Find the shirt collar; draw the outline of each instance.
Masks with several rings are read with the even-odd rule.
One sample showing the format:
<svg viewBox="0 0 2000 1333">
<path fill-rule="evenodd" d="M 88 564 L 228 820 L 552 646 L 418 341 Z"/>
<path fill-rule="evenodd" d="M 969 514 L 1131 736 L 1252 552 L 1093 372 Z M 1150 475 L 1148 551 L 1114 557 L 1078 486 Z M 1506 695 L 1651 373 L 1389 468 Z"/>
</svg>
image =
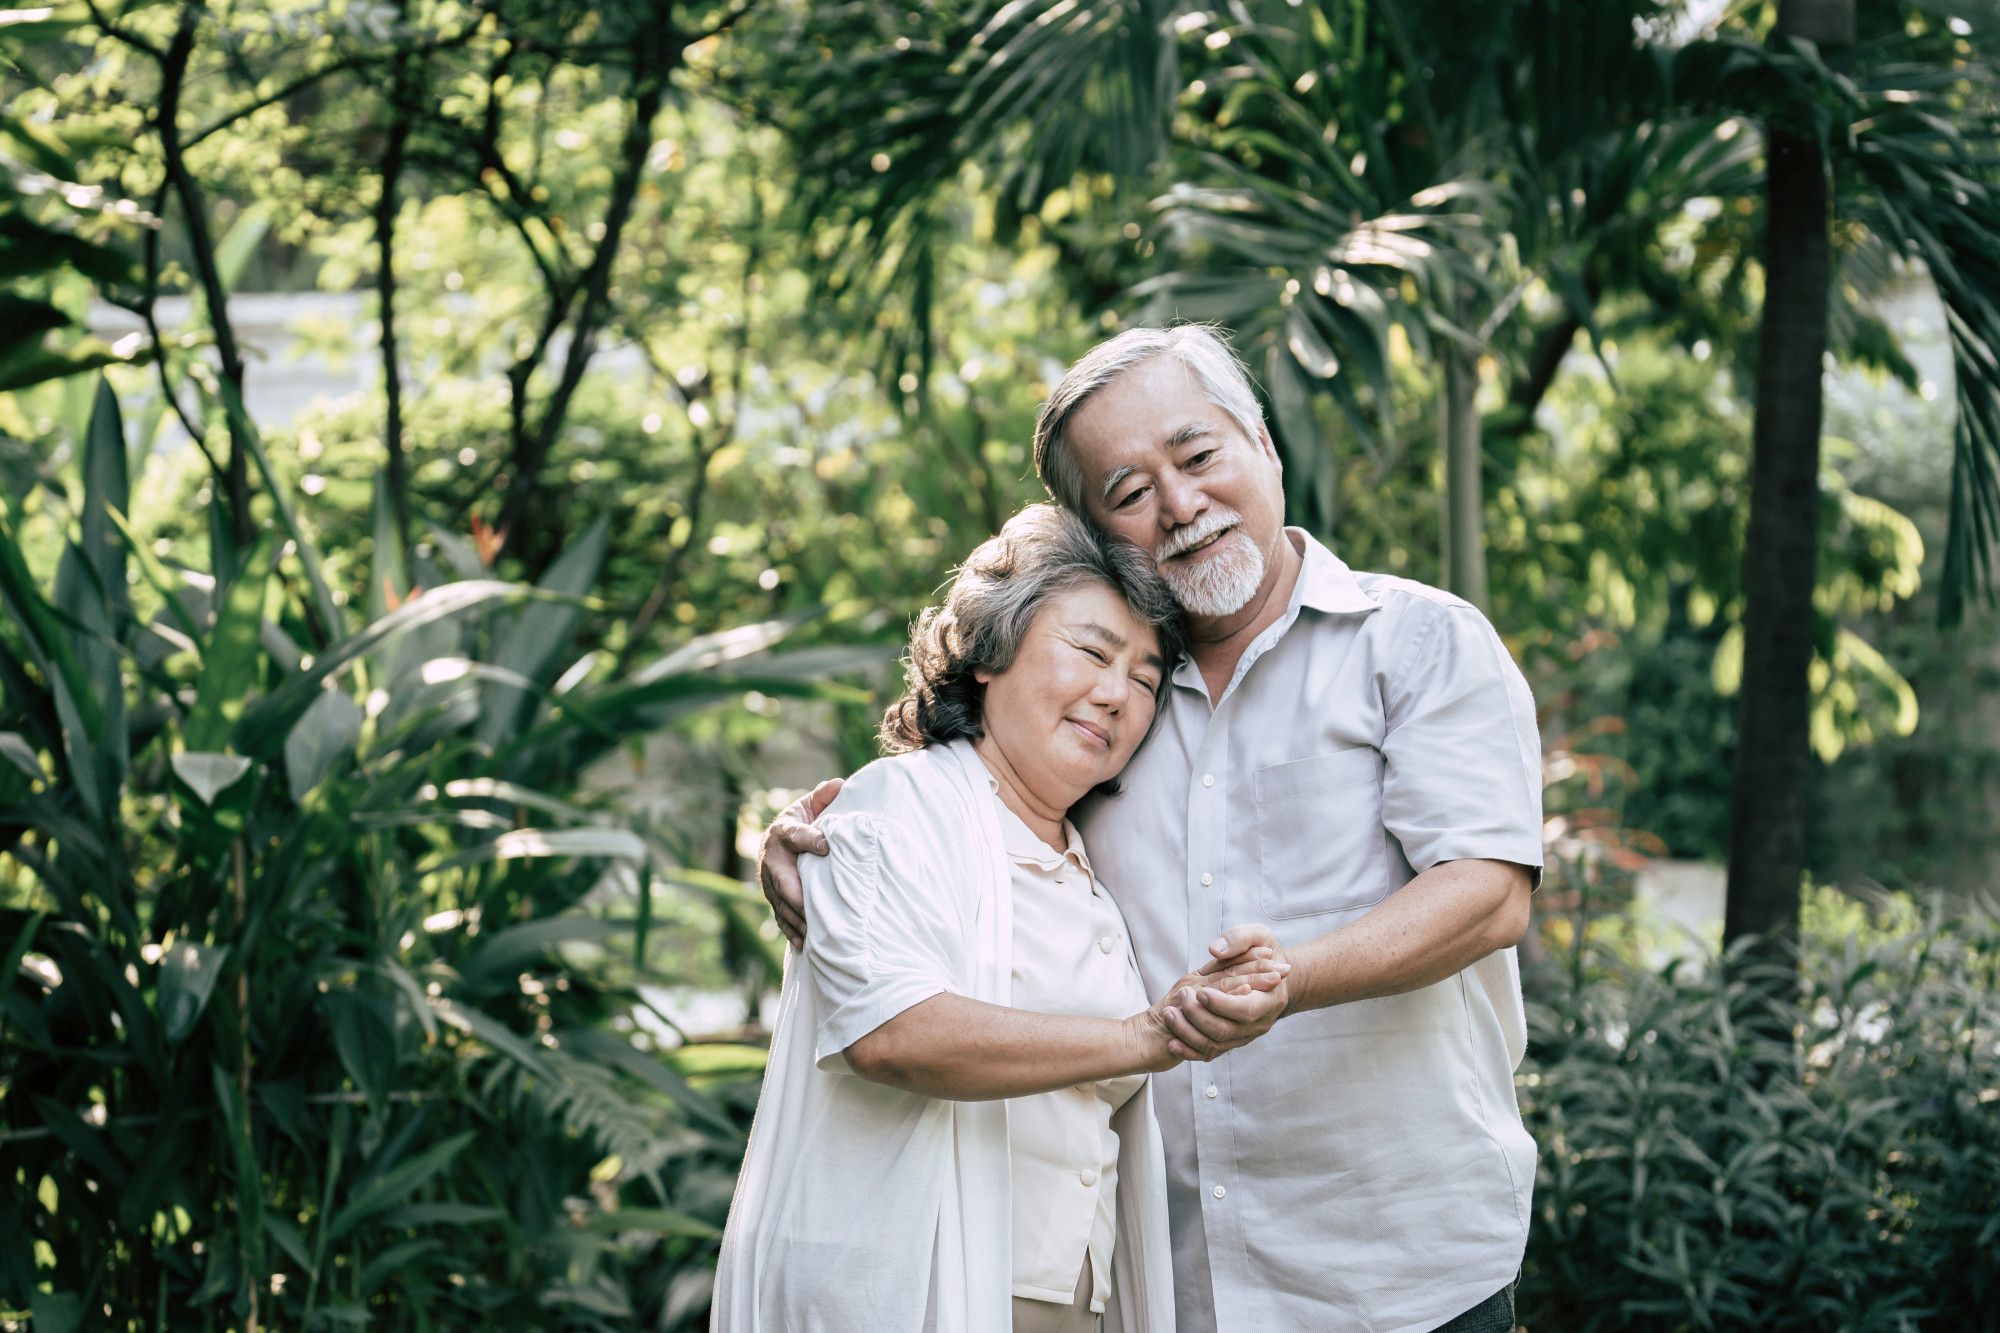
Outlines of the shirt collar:
<svg viewBox="0 0 2000 1333">
<path fill-rule="evenodd" d="M 1292 608 L 1309 607 L 1322 612 L 1337 614 L 1367 614 L 1379 609 L 1379 604 L 1362 588 L 1351 569 L 1324 545 L 1301 528 L 1289 527 L 1284 530 L 1302 554 L 1303 566 L 1292 596 Z"/>
<path fill-rule="evenodd" d="M 1284 637 L 1305 607 L 1327 614 L 1369 614 L 1381 607 L 1361 586 L 1351 569 L 1305 529 L 1288 526 L 1282 531 L 1302 557 L 1302 566 L 1284 614 L 1261 634 L 1245 652 L 1235 674 L 1238 679 L 1260 655 Z M 1206 694 L 1207 686 L 1192 655 L 1183 659 L 1172 676 L 1175 684 Z"/>
<path fill-rule="evenodd" d="M 1012 861 L 1031 863 L 1045 870 L 1057 869 L 1066 859 L 1072 859 L 1087 872 L 1090 868 L 1080 836 L 1073 824 L 1065 818 L 1062 827 L 1067 846 L 1065 853 L 1059 853 L 1039 838 L 999 797 L 999 782 L 989 771 L 986 776 L 999 808 L 999 821 L 1004 851 Z"/>
</svg>

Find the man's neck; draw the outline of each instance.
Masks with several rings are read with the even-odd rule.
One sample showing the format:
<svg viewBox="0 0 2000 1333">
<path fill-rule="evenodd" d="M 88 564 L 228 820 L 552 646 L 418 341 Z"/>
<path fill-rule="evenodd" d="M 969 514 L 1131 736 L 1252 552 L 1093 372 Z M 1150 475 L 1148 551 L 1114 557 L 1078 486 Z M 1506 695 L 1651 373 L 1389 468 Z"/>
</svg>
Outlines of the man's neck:
<svg viewBox="0 0 2000 1333">
<path fill-rule="evenodd" d="M 1286 532 L 1280 528 L 1274 551 L 1267 553 L 1267 576 L 1254 597 L 1241 609 L 1225 617 L 1189 617 L 1190 653 L 1201 673 L 1212 705 L 1218 704 L 1245 650 L 1262 632 L 1285 615 L 1303 566 L 1303 557 Z"/>
</svg>

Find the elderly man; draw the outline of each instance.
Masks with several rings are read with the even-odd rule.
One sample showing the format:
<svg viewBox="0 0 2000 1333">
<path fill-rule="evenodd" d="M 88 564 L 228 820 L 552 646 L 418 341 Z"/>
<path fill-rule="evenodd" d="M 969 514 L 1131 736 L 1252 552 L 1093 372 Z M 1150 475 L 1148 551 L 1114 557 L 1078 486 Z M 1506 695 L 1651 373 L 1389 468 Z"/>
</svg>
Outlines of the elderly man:
<svg viewBox="0 0 2000 1333">
<path fill-rule="evenodd" d="M 1464 601 L 1410 580 L 1353 571 L 1304 531 L 1284 526 L 1280 463 L 1241 363 L 1207 328 L 1131 329 L 1088 352 L 1055 388 L 1038 424 L 1035 464 L 1051 494 L 1110 534 L 1148 549 L 1188 615 L 1192 656 L 1174 675 L 1156 732 L 1123 774 L 1124 792 L 1078 809 L 1078 826 L 1130 927 L 1145 982 L 1158 993 L 1205 955 L 1215 969 L 1249 948 L 1268 944 L 1294 966 L 1262 1012 L 1220 1012 L 1192 993 L 1175 1020 L 1189 1062 L 1156 1077 L 1155 1104 L 1166 1148 L 1180 1330 L 1512 1330 L 1514 1282 L 1524 1249 L 1537 1154 L 1519 1116 L 1511 1078 L 1526 1038 L 1515 951 L 1541 861 L 1539 740 L 1526 684 L 1484 616 Z M 808 821 L 830 796 L 830 783 L 790 810 L 767 834 L 761 877 L 787 934 L 799 932 L 795 854 L 820 847 Z"/>
</svg>

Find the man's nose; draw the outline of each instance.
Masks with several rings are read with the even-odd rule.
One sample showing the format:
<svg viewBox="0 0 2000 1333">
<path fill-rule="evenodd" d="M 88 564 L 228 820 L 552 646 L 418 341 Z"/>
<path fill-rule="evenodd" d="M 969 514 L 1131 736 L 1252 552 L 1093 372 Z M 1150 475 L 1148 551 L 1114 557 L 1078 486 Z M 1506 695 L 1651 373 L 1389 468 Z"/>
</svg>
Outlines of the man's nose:
<svg viewBox="0 0 2000 1333">
<path fill-rule="evenodd" d="M 1160 498 L 1160 516 L 1163 524 L 1172 529 L 1182 528 L 1193 522 L 1207 507 L 1205 497 L 1199 487 L 1179 477 L 1168 477 L 1157 482 Z"/>
</svg>

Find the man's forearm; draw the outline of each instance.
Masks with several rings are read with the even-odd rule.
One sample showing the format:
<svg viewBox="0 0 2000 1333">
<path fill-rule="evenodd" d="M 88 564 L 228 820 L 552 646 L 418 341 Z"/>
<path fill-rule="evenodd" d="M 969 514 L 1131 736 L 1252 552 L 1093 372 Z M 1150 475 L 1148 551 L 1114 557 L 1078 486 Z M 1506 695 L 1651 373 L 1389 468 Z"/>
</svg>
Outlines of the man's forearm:
<svg viewBox="0 0 2000 1333">
<path fill-rule="evenodd" d="M 868 1080 L 927 1096 L 955 1100 L 983 1100 L 1023 1096 L 1135 1073 L 1153 1072 L 1176 1063 L 1166 1052 L 1166 1033 L 1154 1037 L 1148 1025 L 1122 1020 L 1032 1013 L 944 993 L 911 1007 L 849 1047 L 845 1054 L 851 1068 Z"/>
<path fill-rule="evenodd" d="M 1294 968 L 1289 979 L 1291 998 L 1289 1012 L 1414 991 L 1450 977 L 1491 953 L 1518 943 L 1527 928 L 1531 879 L 1525 867 L 1486 859 L 1443 862 L 1413 879 L 1355 922 L 1287 951 Z"/>
</svg>

